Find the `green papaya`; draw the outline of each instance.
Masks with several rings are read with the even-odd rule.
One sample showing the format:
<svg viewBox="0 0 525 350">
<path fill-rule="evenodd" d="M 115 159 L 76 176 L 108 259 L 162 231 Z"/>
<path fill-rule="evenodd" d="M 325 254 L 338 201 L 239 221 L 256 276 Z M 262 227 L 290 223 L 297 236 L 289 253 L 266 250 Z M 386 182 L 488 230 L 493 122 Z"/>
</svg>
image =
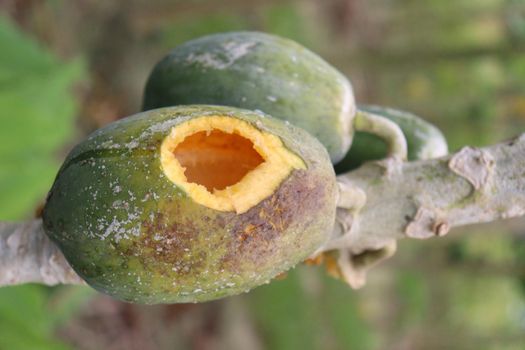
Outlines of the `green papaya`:
<svg viewBox="0 0 525 350">
<path fill-rule="evenodd" d="M 126 301 L 149 304 L 206 301 L 243 292 L 262 284 L 305 259 L 327 240 L 334 223 L 336 207 L 336 180 L 328 153 L 319 141 L 301 129 L 261 113 L 229 107 L 211 106 L 180 106 L 147 111 L 115 122 L 95 132 L 73 149 L 64 162 L 48 195 L 43 212 L 44 231 L 57 244 L 72 267 L 88 284 L 100 291 Z"/>
<path fill-rule="evenodd" d="M 387 118 L 398 125 L 402 131 L 407 142 L 408 157 L 408 161 L 436 158 L 446 155 L 448 152 L 448 148 L 446 140 L 442 133 L 436 126 L 411 113 L 390 108 L 368 105 L 359 105 L 358 110 Z M 343 160 L 334 166 L 337 174 L 341 174 L 356 168 L 366 161 L 382 159 L 386 157 L 388 150 L 387 144 L 382 139 L 375 135 L 366 132 L 356 131 L 351 148 Z"/>
<path fill-rule="evenodd" d="M 183 44 L 175 48 L 155 66 L 148 79 L 144 93 L 143 109 L 147 110 L 167 106 L 193 104 L 208 104 L 232 106 L 254 110 L 260 110 L 276 118 L 287 121 L 306 130 L 320 141 L 327 149 L 333 162 L 341 160 L 350 147 L 353 132 L 352 123 L 356 109 L 351 84 L 342 74 L 317 55 L 294 41 L 259 32 L 232 32 L 207 36 Z"/>
</svg>

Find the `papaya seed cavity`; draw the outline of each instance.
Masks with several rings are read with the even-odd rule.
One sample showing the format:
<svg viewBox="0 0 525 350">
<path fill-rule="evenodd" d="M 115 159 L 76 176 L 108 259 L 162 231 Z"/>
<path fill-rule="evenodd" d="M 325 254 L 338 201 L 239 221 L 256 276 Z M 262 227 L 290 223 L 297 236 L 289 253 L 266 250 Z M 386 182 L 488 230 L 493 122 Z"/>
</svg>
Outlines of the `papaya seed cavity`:
<svg viewBox="0 0 525 350">
<path fill-rule="evenodd" d="M 213 130 L 211 131 L 201 131 L 186 137 L 183 141 L 176 146 L 173 153 L 180 164 L 185 170 L 185 175 L 188 182 L 195 183 L 205 186 L 209 192 L 213 192 L 215 189 L 220 190 L 239 182 L 248 173 L 265 161 L 253 147 L 253 143 L 249 140 L 237 134 L 229 134 L 219 130 Z"/>
<path fill-rule="evenodd" d="M 301 158 L 286 148 L 278 137 L 257 128 L 248 122 L 225 116 L 207 116 L 193 119 L 173 127 L 161 146 L 161 160 L 162 170 L 169 180 L 182 189 L 197 203 L 219 211 L 234 211 L 240 214 L 245 212 L 273 193 L 284 179 L 295 169 L 305 169 L 305 164 Z"/>
</svg>

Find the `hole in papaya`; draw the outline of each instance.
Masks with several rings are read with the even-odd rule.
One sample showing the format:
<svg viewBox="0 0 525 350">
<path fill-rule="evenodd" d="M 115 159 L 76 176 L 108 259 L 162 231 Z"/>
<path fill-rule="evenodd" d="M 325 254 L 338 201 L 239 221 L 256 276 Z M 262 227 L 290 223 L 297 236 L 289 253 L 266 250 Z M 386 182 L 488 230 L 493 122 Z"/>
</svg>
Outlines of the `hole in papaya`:
<svg viewBox="0 0 525 350">
<path fill-rule="evenodd" d="M 218 130 L 202 131 L 186 137 L 182 142 L 178 144 L 173 153 L 180 164 L 185 169 L 184 173 L 188 182 L 196 183 L 204 186 L 211 192 L 215 189 L 220 190 L 237 183 L 247 174 L 265 161 L 253 147 L 253 143 L 248 139 L 235 133 L 231 134 Z"/>
</svg>

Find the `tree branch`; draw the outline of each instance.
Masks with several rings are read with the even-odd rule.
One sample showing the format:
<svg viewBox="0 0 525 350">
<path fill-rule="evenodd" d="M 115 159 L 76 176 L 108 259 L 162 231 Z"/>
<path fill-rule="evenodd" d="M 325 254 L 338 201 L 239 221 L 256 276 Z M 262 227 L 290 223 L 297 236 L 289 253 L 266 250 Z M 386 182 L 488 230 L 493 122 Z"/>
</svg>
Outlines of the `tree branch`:
<svg viewBox="0 0 525 350">
<path fill-rule="evenodd" d="M 0 222 L 0 286 L 27 283 L 40 283 L 48 285 L 65 284 L 84 284 L 83 280 L 73 271 L 56 245 L 44 234 L 41 219 L 34 220 L 21 223 L 10 223 Z"/>
<path fill-rule="evenodd" d="M 469 224 L 486 222 L 525 215 L 525 133 L 513 140 L 482 149 L 466 147 L 455 154 L 432 160 L 403 163 L 393 158 L 366 164 L 356 170 L 338 177 L 341 191 L 336 226 L 331 240 L 316 253 L 336 253 L 337 267 L 334 273 L 356 288 L 364 284 L 366 271 L 378 261 L 393 254 L 396 240 L 405 237 L 420 239 L 444 235 L 453 227 Z M 349 203 L 358 188 L 366 194 L 365 204 L 357 211 Z"/>
<path fill-rule="evenodd" d="M 340 192 L 336 225 L 331 238 L 317 253 L 336 264 L 327 264 L 332 273 L 342 278 L 354 288 L 364 284 L 366 271 L 376 263 L 394 253 L 396 240 L 404 237 L 417 238 L 426 238 L 444 235 L 453 227 L 525 215 L 525 134 L 513 140 L 482 149 L 466 147 L 455 154 L 443 158 L 413 162 L 403 162 L 394 158 L 368 163 L 356 170 L 338 177 Z M 5 285 L 35 282 L 51 285 L 62 283 L 69 284 L 79 284 L 83 283 L 67 263 L 62 254 L 43 232 L 42 221 L 40 219 L 24 223 L 0 223 L 0 286 Z"/>
</svg>

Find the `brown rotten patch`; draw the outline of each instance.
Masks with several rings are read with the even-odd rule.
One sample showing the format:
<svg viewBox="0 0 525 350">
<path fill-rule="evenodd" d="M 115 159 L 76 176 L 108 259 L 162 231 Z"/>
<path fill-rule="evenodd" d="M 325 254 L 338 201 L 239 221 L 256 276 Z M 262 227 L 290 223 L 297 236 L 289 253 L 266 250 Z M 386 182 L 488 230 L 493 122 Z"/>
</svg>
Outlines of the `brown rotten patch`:
<svg viewBox="0 0 525 350">
<path fill-rule="evenodd" d="M 275 241 L 281 239 L 285 234 L 289 235 L 293 231 L 291 241 L 286 244 L 296 247 L 301 246 L 306 239 L 302 234 L 303 230 L 311 224 L 311 219 L 319 210 L 317 203 L 326 200 L 326 186 L 319 178 L 311 176 L 306 170 L 295 170 L 287 180 L 283 182 L 276 192 L 244 214 L 237 216 L 236 220 L 232 220 L 231 235 L 228 252 L 222 260 L 221 266 L 234 271 L 238 270 L 238 266 L 247 263 L 257 265 L 266 264 L 283 249 L 280 244 L 275 244 Z"/>
</svg>

